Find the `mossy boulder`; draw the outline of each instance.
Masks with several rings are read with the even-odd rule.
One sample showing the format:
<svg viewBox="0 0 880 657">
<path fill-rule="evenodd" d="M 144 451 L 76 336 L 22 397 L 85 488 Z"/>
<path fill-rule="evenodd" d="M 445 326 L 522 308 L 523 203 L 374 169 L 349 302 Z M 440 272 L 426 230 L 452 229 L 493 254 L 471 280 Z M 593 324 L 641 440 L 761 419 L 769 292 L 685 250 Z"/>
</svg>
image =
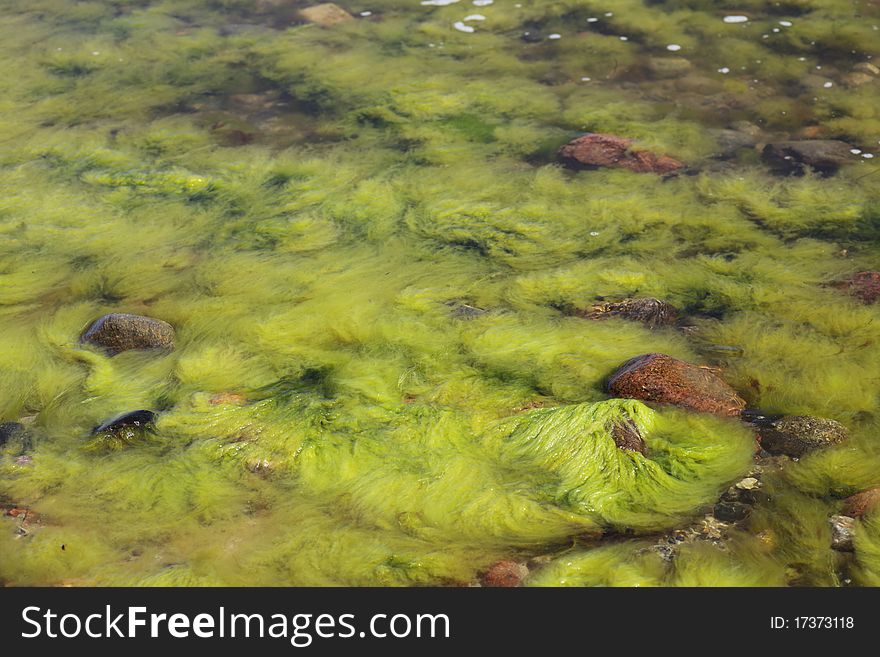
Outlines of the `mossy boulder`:
<svg viewBox="0 0 880 657">
<path fill-rule="evenodd" d="M 696 411 L 728 416 L 738 415 L 745 407 L 745 401 L 711 369 L 691 364 L 664 354 L 652 353 L 635 357 L 625 362 L 608 380 L 607 389 L 614 396 L 658 403 L 669 404 Z"/>
<path fill-rule="evenodd" d="M 324 3 L 304 8 L 299 11 L 300 18 L 309 22 L 326 27 L 330 27 L 353 20 L 353 16 L 337 5 L 333 3 Z"/>
<path fill-rule="evenodd" d="M 588 319 L 598 319 L 618 318 L 642 323 L 651 328 L 656 328 L 675 324 L 678 317 L 678 310 L 664 301 L 654 298 L 647 297 L 645 298 L 629 298 L 618 301 L 606 302 L 594 305 L 590 309 L 576 312 L 578 316 Z"/>
<path fill-rule="evenodd" d="M 683 168 L 683 163 L 668 156 L 655 154 L 649 151 L 632 149 L 633 140 L 607 134 L 591 134 L 578 137 L 559 149 L 558 156 L 563 163 L 574 168 L 594 168 L 598 167 L 621 168 L 640 173 L 667 174 Z"/>
<path fill-rule="evenodd" d="M 101 317 L 92 323 L 81 336 L 81 342 L 99 347 L 112 356 L 129 350 L 173 348 L 175 333 L 174 329 L 168 322 L 148 317 L 124 313 L 112 313 Z"/>
<path fill-rule="evenodd" d="M 781 454 L 796 458 L 819 449 L 844 442 L 848 437 L 848 430 L 836 420 L 809 416 L 784 416 L 758 428 L 759 440 L 763 449 L 771 454 L 777 455 Z"/>
<path fill-rule="evenodd" d="M 116 450 L 145 441 L 152 429 L 157 418 L 157 414 L 149 410 L 137 410 L 118 415 L 110 419 L 93 429 L 88 447 L 93 450 L 100 449 Z"/>
</svg>

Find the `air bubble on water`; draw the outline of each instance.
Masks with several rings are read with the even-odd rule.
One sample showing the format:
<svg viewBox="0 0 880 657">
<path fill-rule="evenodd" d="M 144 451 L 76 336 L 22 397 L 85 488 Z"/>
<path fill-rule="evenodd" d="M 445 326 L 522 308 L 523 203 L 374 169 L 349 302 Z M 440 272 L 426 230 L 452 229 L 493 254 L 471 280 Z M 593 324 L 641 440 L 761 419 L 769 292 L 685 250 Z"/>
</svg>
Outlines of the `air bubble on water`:
<svg viewBox="0 0 880 657">
<path fill-rule="evenodd" d="M 833 82 L 829 81 L 827 83 L 826 81 L 823 85 L 824 88 L 830 88 L 833 86 Z"/>
<path fill-rule="evenodd" d="M 481 21 L 486 20 L 486 17 L 480 14 L 474 14 L 466 16 L 463 20 L 463 22 L 474 21 Z"/>
<path fill-rule="evenodd" d="M 779 21 L 779 25 L 783 26 L 784 27 L 790 27 L 794 24 L 790 21 L 784 20 L 783 21 Z"/>
<path fill-rule="evenodd" d="M 620 36 L 619 39 L 622 41 L 628 41 L 628 37 L 624 36 Z"/>
<path fill-rule="evenodd" d="M 730 72 L 730 69 L 727 67 L 721 67 L 723 68 L 719 68 L 718 71 L 719 73 L 726 74 Z"/>
<path fill-rule="evenodd" d="M 748 22 L 748 17 L 743 15 L 731 15 L 723 17 L 723 22 L 730 24 L 743 23 Z"/>
<path fill-rule="evenodd" d="M 363 17 L 367 17 L 372 15 L 372 12 L 368 10 L 367 10 L 359 12 L 361 13 L 358 14 Z"/>
<path fill-rule="evenodd" d="M 863 152 L 859 149 L 855 148 L 851 149 L 850 148 L 850 152 L 855 155 L 858 155 L 862 153 Z"/>
<path fill-rule="evenodd" d="M 677 44 L 670 44 L 666 46 L 667 50 L 675 52 L 681 50 L 681 46 Z"/>
<path fill-rule="evenodd" d="M 462 32 L 471 33 L 475 31 L 474 27 L 467 25 L 463 21 L 458 21 L 453 24 L 454 29 Z"/>
<path fill-rule="evenodd" d="M 555 33 L 551 33 L 553 34 L 548 35 L 548 39 L 556 40 L 557 39 L 561 39 L 561 34 Z"/>
<path fill-rule="evenodd" d="M 866 159 L 870 159 L 874 158 L 874 154 L 870 153 L 862 153 L 862 157 Z"/>
<path fill-rule="evenodd" d="M 493 4 L 494 0 L 473 0 L 472 4 L 479 7 L 488 6 Z"/>
</svg>

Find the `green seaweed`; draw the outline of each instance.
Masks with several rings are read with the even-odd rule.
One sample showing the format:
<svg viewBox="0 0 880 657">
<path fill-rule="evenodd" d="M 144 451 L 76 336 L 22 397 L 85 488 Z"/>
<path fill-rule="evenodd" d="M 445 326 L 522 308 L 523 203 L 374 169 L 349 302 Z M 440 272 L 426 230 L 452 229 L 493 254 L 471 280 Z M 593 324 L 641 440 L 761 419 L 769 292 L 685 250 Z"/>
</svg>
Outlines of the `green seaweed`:
<svg viewBox="0 0 880 657">
<path fill-rule="evenodd" d="M 876 61 L 880 9 L 843 0 L 616 1 L 612 17 L 601 2 L 578 0 L 491 5 L 471 35 L 453 30 L 466 5 L 432 7 L 396 0 L 372 1 L 371 14 L 328 29 L 295 18 L 303 2 L 1 0 L 0 52 L 9 74 L 0 85 L 0 422 L 27 420 L 32 443 L 0 448 L 0 503 L 34 511 L 31 520 L 0 517 L 0 581 L 10 584 L 203 585 L 432 585 L 471 582 L 480 569 L 500 558 L 550 558 L 526 583 L 537 585 L 840 585 L 845 564 L 830 548 L 828 520 L 846 495 L 879 484 L 880 336 L 879 310 L 828 284 L 878 266 L 879 158 L 861 157 L 878 149 L 880 81 L 847 79 L 855 64 Z M 765 483 L 770 495 L 725 545 L 683 546 L 670 564 L 649 549 L 657 533 L 690 523 L 748 468 L 754 444 L 739 423 L 608 398 L 603 384 L 620 362 L 651 351 L 722 368 L 724 377 L 755 409 L 832 417 L 850 428 L 849 442 L 785 465 Z M 764 141 L 812 136 L 843 139 L 862 152 L 832 177 L 774 175 L 753 148 L 725 156 L 715 129 L 744 124 Z M 685 173 L 668 178 L 620 170 L 570 171 L 556 163 L 555 149 L 585 131 L 613 132 L 687 164 Z M 175 351 L 107 356 L 78 343 L 83 328 L 107 311 L 150 315 L 175 325 Z M 688 328 L 651 329 L 622 319 L 587 321 L 572 311 L 630 296 L 656 296 L 682 309 Z M 151 439 L 119 450 L 87 450 L 91 429 L 118 413 L 141 407 L 161 411 Z M 876 516 L 859 520 L 851 578 L 855 584 L 877 585 Z M 648 455 L 620 452 L 607 427 L 625 417 L 640 426 Z M 650 60 L 674 55 L 687 61 L 679 75 L 656 75 Z M 745 25 L 724 24 L 724 13 L 748 13 Z M 484 312 L 456 314 L 462 303 Z"/>
</svg>

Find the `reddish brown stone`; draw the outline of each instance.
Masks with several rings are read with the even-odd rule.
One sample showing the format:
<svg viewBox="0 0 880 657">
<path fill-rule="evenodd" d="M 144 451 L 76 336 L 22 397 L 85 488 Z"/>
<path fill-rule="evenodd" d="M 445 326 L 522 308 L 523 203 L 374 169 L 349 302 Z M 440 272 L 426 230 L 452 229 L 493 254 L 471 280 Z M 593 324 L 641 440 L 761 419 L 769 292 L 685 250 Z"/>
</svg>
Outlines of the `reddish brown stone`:
<svg viewBox="0 0 880 657">
<path fill-rule="evenodd" d="M 658 155 L 648 151 L 630 150 L 632 140 L 605 134 L 587 134 L 572 141 L 560 148 L 558 155 L 562 161 L 572 165 L 579 166 L 623 168 L 640 173 L 648 173 L 667 174 L 682 168 L 682 163 L 668 156 Z"/>
<path fill-rule="evenodd" d="M 873 303 L 880 298 L 880 272 L 876 271 L 863 271 L 852 275 L 849 279 L 832 283 L 832 286 L 847 292 L 852 296 L 867 304 Z"/>
<path fill-rule="evenodd" d="M 516 587 L 520 585 L 522 581 L 529 573 L 528 567 L 521 563 L 511 560 L 502 560 L 492 565 L 485 570 L 479 573 L 479 580 L 481 585 L 485 587 Z"/>
<path fill-rule="evenodd" d="M 880 487 L 876 487 L 854 494 L 845 500 L 842 514 L 848 516 L 858 518 L 876 509 L 880 508 Z"/>
<path fill-rule="evenodd" d="M 652 353 L 633 358 L 623 364 L 608 381 L 608 392 L 618 397 L 637 399 L 644 401 L 670 404 L 697 411 L 729 416 L 738 415 L 745 407 L 745 401 L 727 384 L 711 370 L 676 359 L 664 354 Z"/>
<path fill-rule="evenodd" d="M 243 405 L 247 402 L 247 398 L 243 394 L 231 392 L 223 392 L 212 395 L 208 402 L 212 405 L 230 404 L 234 405 Z"/>
</svg>

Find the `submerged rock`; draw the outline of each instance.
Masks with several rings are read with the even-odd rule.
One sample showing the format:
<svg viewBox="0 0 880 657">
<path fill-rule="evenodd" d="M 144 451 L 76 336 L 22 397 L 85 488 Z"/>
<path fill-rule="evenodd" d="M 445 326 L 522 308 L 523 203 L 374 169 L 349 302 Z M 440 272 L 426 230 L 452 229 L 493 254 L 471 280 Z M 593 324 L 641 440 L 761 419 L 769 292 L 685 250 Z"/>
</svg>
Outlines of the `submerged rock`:
<svg viewBox="0 0 880 657">
<path fill-rule="evenodd" d="M 832 536 L 831 548 L 835 550 L 845 552 L 850 552 L 854 551 L 854 538 L 856 522 L 854 518 L 842 515 L 834 515 L 828 520 L 831 526 Z"/>
<path fill-rule="evenodd" d="M 155 412 L 147 410 L 137 410 L 119 415 L 102 423 L 91 432 L 92 440 L 90 444 L 92 448 L 104 447 L 110 449 L 118 449 L 139 442 L 153 426 L 157 417 Z"/>
<path fill-rule="evenodd" d="M 646 67 L 653 77 L 660 78 L 665 78 L 678 77 L 691 71 L 693 65 L 689 60 L 682 57 L 652 57 L 647 60 Z"/>
<path fill-rule="evenodd" d="M 841 166 L 853 162 L 855 158 L 851 152 L 852 146 L 839 140 L 804 140 L 802 141 L 786 141 L 767 144 L 764 148 L 762 154 L 764 161 L 779 172 L 786 174 L 803 174 L 807 166 L 827 176 L 836 172 Z"/>
<path fill-rule="evenodd" d="M 81 342 L 94 345 L 103 349 L 112 356 L 128 350 L 167 348 L 173 348 L 175 335 L 173 326 L 164 321 L 143 316 L 124 313 L 111 313 L 100 318 L 91 324 L 81 336 Z"/>
<path fill-rule="evenodd" d="M 855 518 L 860 518 L 876 509 L 880 509 L 880 487 L 877 487 L 865 490 L 848 497 L 844 502 L 842 513 L 843 515 Z"/>
<path fill-rule="evenodd" d="M 721 159 L 733 158 L 739 151 L 747 149 L 753 149 L 756 145 L 758 141 L 756 136 L 747 132 L 733 129 L 720 129 L 710 131 L 718 144 L 718 150 L 715 156 Z"/>
<path fill-rule="evenodd" d="M 757 427 L 761 447 L 771 454 L 788 456 L 797 458 L 821 448 L 841 443 L 848 438 L 848 430 L 836 420 L 807 416 L 784 416 Z"/>
<path fill-rule="evenodd" d="M 860 62 L 853 67 L 853 71 L 857 72 L 871 75 L 876 77 L 880 75 L 880 68 L 874 64 L 870 62 Z"/>
<path fill-rule="evenodd" d="M 488 311 L 466 303 L 453 301 L 446 304 L 451 308 L 450 313 L 450 317 L 454 319 L 464 320 L 473 319 L 485 315 Z"/>
<path fill-rule="evenodd" d="M 697 411 L 729 416 L 737 415 L 745 408 L 745 401 L 737 395 L 736 391 L 708 368 L 694 365 L 658 352 L 635 357 L 625 362 L 610 378 L 607 385 L 608 391 L 615 396 L 651 402 L 670 404 Z"/>
<path fill-rule="evenodd" d="M 519 586 L 529 573 L 529 569 L 525 564 L 511 560 L 504 560 L 494 563 L 486 569 L 478 574 L 478 580 L 483 587 L 505 587 L 509 588 Z"/>
<path fill-rule="evenodd" d="M 864 271 L 853 274 L 849 279 L 832 283 L 831 286 L 844 290 L 852 296 L 867 304 L 874 303 L 880 296 L 880 272 L 876 271 Z"/>
<path fill-rule="evenodd" d="M 655 298 L 629 298 L 614 302 L 609 302 L 595 305 L 589 310 L 578 312 L 578 316 L 588 319 L 603 319 L 617 317 L 628 320 L 640 322 L 651 328 L 672 325 L 677 321 L 677 309 L 665 302 Z"/>
<path fill-rule="evenodd" d="M 637 426 L 630 420 L 626 420 L 613 425 L 611 435 L 617 447 L 623 450 L 637 452 L 643 455 L 647 455 L 647 447 Z"/>
<path fill-rule="evenodd" d="M 673 158 L 641 150 L 631 150 L 632 140 L 612 135 L 590 133 L 573 140 L 559 149 L 558 156 L 566 164 L 577 167 L 601 167 L 622 168 L 635 172 L 665 174 L 680 170 L 684 165 Z"/>
<path fill-rule="evenodd" d="M 26 428 L 21 424 L 17 422 L 5 422 L 0 424 L 0 447 L 6 444 L 11 440 L 20 436 L 26 432 Z"/>
<path fill-rule="evenodd" d="M 326 27 L 328 27 L 353 20 L 353 16 L 337 5 L 333 3 L 324 3 L 316 5 L 299 10 L 299 16 L 306 21 Z"/>
</svg>

